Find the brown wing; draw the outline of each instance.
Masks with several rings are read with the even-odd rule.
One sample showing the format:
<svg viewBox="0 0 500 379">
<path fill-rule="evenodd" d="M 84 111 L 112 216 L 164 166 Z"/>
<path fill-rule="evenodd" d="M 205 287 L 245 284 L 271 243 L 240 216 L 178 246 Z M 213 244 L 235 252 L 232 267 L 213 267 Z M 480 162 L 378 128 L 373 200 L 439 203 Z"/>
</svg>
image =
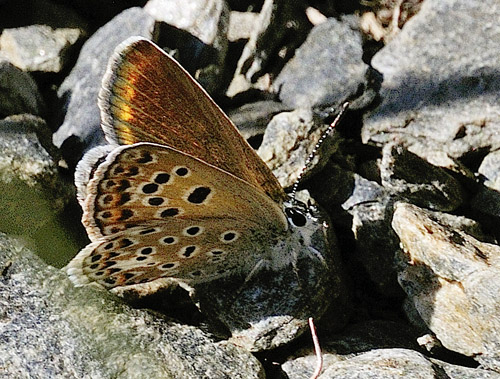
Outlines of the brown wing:
<svg viewBox="0 0 500 379">
<path fill-rule="evenodd" d="M 169 146 L 199 159 L 230 173 L 262 190 L 276 202 L 281 203 L 286 197 L 282 188 L 270 170 L 243 138 L 229 119 L 195 80 L 173 59 L 153 43 L 147 40 L 134 37 L 120 45 L 110 62 L 99 98 L 103 128 L 109 142 L 123 144 L 132 144 L 138 142 L 152 142 Z"/>
<path fill-rule="evenodd" d="M 259 189 L 238 178 L 202 161 L 166 146 L 148 143 L 140 143 L 129 146 L 119 146 L 109 153 L 103 161 L 95 162 L 96 156 L 85 157 L 78 166 L 76 178 L 79 191 L 85 187 L 85 194 L 79 194 L 84 212 L 83 221 L 92 242 L 69 263 L 68 270 L 74 282 L 82 284 L 94 281 L 110 288 L 118 286 L 131 285 L 154 281 L 163 278 L 176 278 L 196 282 L 202 282 L 234 273 L 249 271 L 259 260 L 268 259 L 270 248 L 286 235 L 288 224 L 282 209 Z M 98 163 L 88 184 L 78 182 Z"/>
</svg>

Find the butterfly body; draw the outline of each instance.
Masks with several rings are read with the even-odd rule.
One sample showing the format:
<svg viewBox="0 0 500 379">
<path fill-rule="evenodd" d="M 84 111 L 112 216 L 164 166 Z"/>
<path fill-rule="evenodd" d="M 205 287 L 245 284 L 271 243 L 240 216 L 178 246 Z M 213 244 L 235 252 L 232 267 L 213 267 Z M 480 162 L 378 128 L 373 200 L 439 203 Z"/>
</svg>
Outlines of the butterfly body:
<svg viewBox="0 0 500 379">
<path fill-rule="evenodd" d="M 109 288 L 137 286 L 174 279 L 193 284 L 197 284 L 236 274 L 250 275 L 256 268 L 266 267 L 276 270 L 296 262 L 299 251 L 307 250 L 311 235 L 324 228 L 316 220 L 293 208 L 275 177 L 241 136 L 231 122 L 196 82 L 174 61 L 151 42 L 141 39 L 132 39 L 120 47 L 112 60 L 103 84 L 99 102 L 103 122 L 102 126 L 110 145 L 90 151 L 78 165 L 75 176 L 79 200 L 84 212 L 83 221 L 91 241 L 69 264 L 67 270 L 72 280 L 79 285 L 94 282 Z"/>
</svg>

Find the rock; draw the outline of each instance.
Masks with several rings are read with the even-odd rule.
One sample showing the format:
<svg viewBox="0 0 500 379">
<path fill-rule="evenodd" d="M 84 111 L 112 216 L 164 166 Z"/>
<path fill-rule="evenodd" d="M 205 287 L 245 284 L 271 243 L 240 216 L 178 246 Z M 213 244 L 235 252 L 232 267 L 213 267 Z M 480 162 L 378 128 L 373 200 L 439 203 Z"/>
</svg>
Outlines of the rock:
<svg viewBox="0 0 500 379">
<path fill-rule="evenodd" d="M 238 108 L 228 112 L 228 115 L 245 139 L 247 139 L 261 135 L 263 135 L 267 126 L 274 116 L 281 112 L 288 110 L 282 103 L 270 100 L 268 101 L 260 101 L 245 104 Z"/>
<path fill-rule="evenodd" d="M 214 0 L 192 0 L 181 2 L 171 1 L 167 2 L 156 0 L 149 0 L 143 9 L 157 21 L 164 22 L 179 29 L 185 30 L 197 38 L 203 43 L 225 51 L 227 48 L 227 40 L 225 37 L 229 20 L 229 11 L 226 4 L 222 1 Z"/>
<path fill-rule="evenodd" d="M 228 41 L 233 42 L 240 40 L 248 40 L 252 34 L 252 30 L 258 28 L 258 14 L 253 12 L 245 12 L 231 11 L 230 13 L 228 29 L 227 34 Z"/>
<path fill-rule="evenodd" d="M 40 115 L 44 113 L 45 109 L 45 105 L 36 83 L 29 74 L 22 71 L 6 61 L 0 59 L 0 117 L 4 117 L 15 114 L 28 113 L 35 115 Z"/>
<path fill-rule="evenodd" d="M 497 74 L 499 62 L 497 58 L 499 52 L 500 28 L 497 22 L 500 13 L 495 0 L 478 3 L 472 3 L 465 0 L 433 0 L 424 2 L 419 13 L 409 20 L 398 35 L 372 58 L 372 66 L 382 74 L 383 78 L 380 94 L 381 104 L 373 111 L 366 115 L 362 133 L 363 142 L 381 145 L 395 140 L 406 146 L 410 151 L 424 158 L 436 152 L 445 153 L 452 157 L 458 158 L 469 152 L 476 151 L 482 148 L 497 149 L 500 145 L 500 80 Z M 449 25 L 455 25 L 454 33 L 449 33 Z"/>
<path fill-rule="evenodd" d="M 10 62 L 17 67 L 24 71 L 59 72 L 67 65 L 67 57 L 70 53 L 70 50 L 83 35 L 83 30 L 76 28 L 66 28 L 54 29 L 45 25 L 33 25 L 14 29 L 4 29 L 0 37 L 0 53 Z"/>
<path fill-rule="evenodd" d="M 412 350 L 404 349 L 379 349 L 366 352 L 346 360 L 331 365 L 322 373 L 321 378 L 345 378 L 368 377 L 376 379 L 379 378 L 394 378 L 409 377 L 417 379 L 430 379 L 436 377 L 435 367 L 433 363 L 422 354 Z"/>
<path fill-rule="evenodd" d="M 478 169 L 478 173 L 484 176 L 485 179 L 484 184 L 488 187 L 500 192 L 500 169 L 499 171 L 500 164 L 500 150 L 490 152 L 487 156 L 485 156 Z"/>
<path fill-rule="evenodd" d="M 50 141 L 49 131 L 44 121 L 40 118 L 28 115 L 21 115 L 7 118 L 0 121 L 0 191 L 2 195 L 0 199 L 0 231 L 21 237 L 24 241 L 48 261 L 54 264 L 63 265 L 77 251 L 79 247 L 66 228 L 61 223 L 59 218 L 63 213 L 67 205 L 75 199 L 75 192 L 71 181 L 61 176 L 57 164 L 42 145 L 40 141 L 45 141 L 46 147 Z"/>
<path fill-rule="evenodd" d="M 409 204 L 398 203 L 394 211 L 393 227 L 401 240 L 404 254 L 400 255 L 398 261 L 400 283 L 417 310 L 422 319 L 447 349 L 472 357 L 486 367 L 499 371 L 500 367 L 500 323 L 498 312 L 500 281 L 500 246 L 482 242 L 457 227 L 451 227 L 438 215 Z"/>
<path fill-rule="evenodd" d="M 402 323 L 390 321 L 369 321 L 349 326 L 339 334 L 328 335 L 320 334 L 319 337 L 323 354 L 323 369 L 319 378 L 356 378 L 360 377 L 381 378 L 398 378 L 403 377 L 435 379 L 437 373 L 446 373 L 454 378 L 496 378 L 500 375 L 491 371 L 454 365 L 435 358 L 428 358 L 422 355 L 422 350 L 416 343 L 417 335 L 415 330 Z M 316 368 L 317 360 L 311 347 L 300 351 L 282 365 L 283 370 L 290 379 L 309 378 Z"/>
<path fill-rule="evenodd" d="M 133 309 L 108 292 L 93 287 L 75 288 L 63 272 L 45 264 L 16 241 L 0 235 L 0 296 L 2 327 L 0 331 L 0 361 L 3 377 L 40 377 L 142 377 L 155 378 L 178 377 L 221 377 L 262 378 L 264 374 L 260 363 L 249 353 L 226 342 L 216 342 L 196 327 L 181 324 L 145 310 Z"/>
<path fill-rule="evenodd" d="M 140 8 L 132 8 L 123 12 L 97 31 L 83 46 L 77 63 L 61 85 L 58 91 L 59 98 L 65 102 L 64 108 L 66 113 L 62 124 L 54 135 L 54 144 L 60 148 L 64 141 L 71 136 L 75 136 L 84 142 L 87 149 L 93 146 L 104 143 L 104 137 L 100 125 L 100 114 L 97 104 L 97 96 L 101 86 L 101 82 L 110 57 L 116 47 L 128 37 L 137 35 L 151 38 L 152 29 L 155 21 Z M 68 156 L 82 155 L 82 152 L 68 151 Z"/>
<path fill-rule="evenodd" d="M 367 85 L 367 73 L 368 67 L 362 60 L 363 51 L 361 34 L 357 31 L 347 22 L 338 21 L 332 18 L 312 29 L 304 43 L 296 50 L 295 55 L 285 66 L 273 84 L 273 92 L 278 93 L 281 101 L 286 105 L 292 108 L 305 107 L 311 107 L 329 104 L 340 104 L 347 99 L 352 99 L 358 96 Z"/>
<path fill-rule="evenodd" d="M 277 75 L 285 63 L 293 54 L 296 48 L 304 41 L 307 31 L 311 28 L 301 4 L 280 0 L 266 0 L 262 6 L 249 38 L 238 61 L 235 73 L 226 93 L 230 98 L 250 89 L 256 89 L 269 92 L 271 78 Z"/>
<path fill-rule="evenodd" d="M 433 165 L 420 158 L 416 155 L 408 151 L 402 146 L 398 144 L 390 143 L 384 146 L 382 158 L 380 165 L 380 173 L 383 186 L 392 193 L 407 199 L 414 204 L 434 210 L 451 211 L 456 209 L 464 203 L 465 199 L 465 192 L 460 183 L 451 175 L 441 168 Z"/>
<path fill-rule="evenodd" d="M 221 78 L 223 74 L 223 67 L 228 47 L 227 31 L 229 23 L 229 8 L 224 0 L 203 0 L 175 1 L 149 0 L 144 9 L 149 14 L 157 21 L 169 24 L 169 29 L 160 31 L 159 42 L 162 48 L 176 49 L 180 53 L 176 57 L 183 67 L 194 76 L 207 91 L 212 94 L 218 91 L 224 82 Z M 186 31 L 183 35 L 178 30 Z"/>
<path fill-rule="evenodd" d="M 76 2 L 72 2 L 70 7 L 61 2 L 54 2 L 50 0 L 19 0 L 17 1 L 6 1 L 2 6 L 2 11 L 0 14 L 0 25 L 2 25 L 2 29 L 6 29 L 17 28 L 32 25 L 45 25 L 55 29 L 65 28 L 87 30 L 88 24 L 72 7 Z"/>
<path fill-rule="evenodd" d="M 284 188 L 291 187 L 299 177 L 305 167 L 307 159 L 314 149 L 326 129 L 325 125 L 318 125 L 318 121 L 314 120 L 312 111 L 305 109 L 298 109 L 291 112 L 284 112 L 274 116 L 268 125 L 262 143 L 257 152 L 264 162 L 269 166 Z M 306 175 L 311 175 L 315 172 L 319 171 L 325 164 L 331 154 L 336 148 L 335 136 L 327 139 L 321 146 L 321 149 L 307 168 Z"/>
</svg>

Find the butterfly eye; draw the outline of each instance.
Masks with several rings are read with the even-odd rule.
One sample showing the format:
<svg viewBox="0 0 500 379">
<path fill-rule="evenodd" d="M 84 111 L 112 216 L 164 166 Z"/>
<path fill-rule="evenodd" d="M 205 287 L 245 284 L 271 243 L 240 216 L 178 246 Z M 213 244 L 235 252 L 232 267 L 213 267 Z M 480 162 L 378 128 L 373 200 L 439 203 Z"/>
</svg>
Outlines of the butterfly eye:
<svg viewBox="0 0 500 379">
<path fill-rule="evenodd" d="M 307 221 L 307 219 L 305 215 L 301 212 L 293 208 L 287 208 L 286 207 L 285 212 L 290 222 L 294 225 L 298 227 L 300 227 L 306 225 Z"/>
</svg>

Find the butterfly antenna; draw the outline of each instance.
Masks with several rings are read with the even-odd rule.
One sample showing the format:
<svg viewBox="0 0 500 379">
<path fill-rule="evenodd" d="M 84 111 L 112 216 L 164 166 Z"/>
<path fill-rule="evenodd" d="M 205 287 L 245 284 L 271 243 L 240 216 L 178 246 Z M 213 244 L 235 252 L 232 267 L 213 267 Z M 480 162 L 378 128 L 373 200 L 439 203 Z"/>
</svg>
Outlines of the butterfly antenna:
<svg viewBox="0 0 500 379">
<path fill-rule="evenodd" d="M 313 150 L 309 155 L 305 163 L 292 188 L 291 195 L 291 200 L 292 204 L 296 202 L 295 196 L 299 185 L 305 173 L 309 167 L 312 161 L 315 157 L 318 150 L 322 144 L 328 136 L 334 129 L 338 124 L 348 108 L 349 104 L 347 101 L 342 106 L 337 116 L 334 120 L 328 127 L 322 135 L 316 144 Z"/>
</svg>

